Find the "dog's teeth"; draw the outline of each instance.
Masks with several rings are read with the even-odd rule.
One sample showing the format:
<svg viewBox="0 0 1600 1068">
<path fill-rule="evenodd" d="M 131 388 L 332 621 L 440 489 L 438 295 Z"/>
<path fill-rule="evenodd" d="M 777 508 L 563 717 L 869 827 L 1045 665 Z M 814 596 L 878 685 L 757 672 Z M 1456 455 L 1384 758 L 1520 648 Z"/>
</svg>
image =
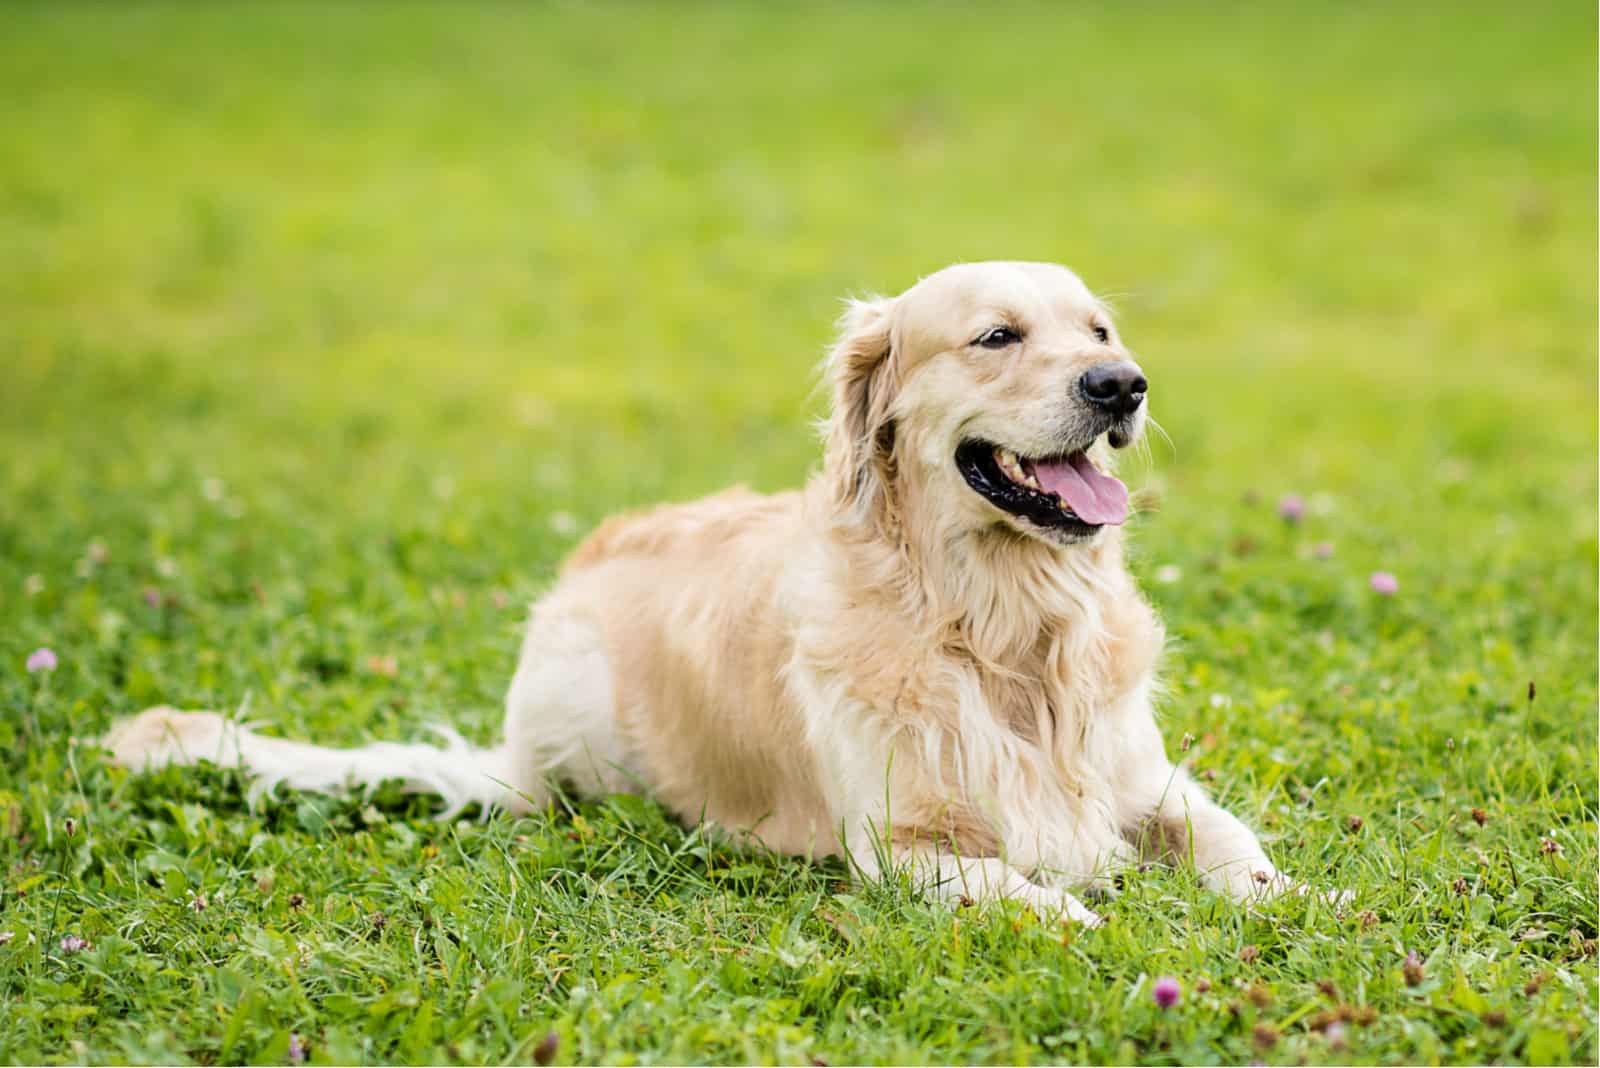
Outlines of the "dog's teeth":
<svg viewBox="0 0 1600 1068">
<path fill-rule="evenodd" d="M 996 462 L 1003 474 L 1014 483 L 1042 492 L 1042 488 L 1032 472 L 1025 469 L 1018 455 L 1013 450 L 996 446 L 994 455 Z"/>
<path fill-rule="evenodd" d="M 1002 447 L 997 447 L 995 453 L 995 459 L 1002 472 L 1009 478 L 1016 480 L 1019 476 L 1020 469 L 1015 454 L 1009 450 Z"/>
</svg>

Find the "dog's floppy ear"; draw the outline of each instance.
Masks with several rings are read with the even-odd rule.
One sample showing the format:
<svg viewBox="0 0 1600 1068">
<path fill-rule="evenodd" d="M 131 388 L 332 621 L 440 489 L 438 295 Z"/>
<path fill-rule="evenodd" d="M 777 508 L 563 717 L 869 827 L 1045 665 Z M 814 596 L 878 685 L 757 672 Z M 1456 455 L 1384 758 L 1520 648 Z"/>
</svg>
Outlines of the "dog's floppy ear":
<svg viewBox="0 0 1600 1068">
<path fill-rule="evenodd" d="M 858 521 L 882 513 L 888 483 L 891 477 L 894 427 L 891 414 L 896 367 L 892 321 L 893 298 L 852 300 L 839 323 L 840 335 L 826 362 L 833 396 L 826 444 L 825 467 L 836 504 Z"/>
</svg>

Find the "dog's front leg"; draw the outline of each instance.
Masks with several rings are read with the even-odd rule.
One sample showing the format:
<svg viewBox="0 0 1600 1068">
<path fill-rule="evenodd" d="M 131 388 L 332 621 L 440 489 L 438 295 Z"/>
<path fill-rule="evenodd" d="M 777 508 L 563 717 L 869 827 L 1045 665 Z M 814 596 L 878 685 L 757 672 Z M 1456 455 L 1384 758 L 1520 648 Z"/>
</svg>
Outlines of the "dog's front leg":
<svg viewBox="0 0 1600 1068">
<path fill-rule="evenodd" d="M 1165 771 L 1166 783 L 1145 825 L 1168 855 L 1191 860 L 1206 886 L 1240 900 L 1263 899 L 1288 890 L 1292 885 L 1266 855 L 1254 831 L 1214 801 L 1189 776 L 1184 769 L 1167 765 Z"/>
<path fill-rule="evenodd" d="M 1119 762 L 1128 791 L 1120 799 L 1127 836 L 1144 851 L 1192 861 L 1206 887 L 1239 900 L 1263 899 L 1288 890 L 1294 885 L 1271 863 L 1253 830 L 1219 805 L 1181 767 L 1170 764 L 1148 703 L 1141 693 L 1123 708 L 1121 741 L 1126 745 Z"/>
<path fill-rule="evenodd" d="M 1178 859 L 1190 859 L 1207 887 L 1242 901 L 1262 901 L 1285 893 L 1308 894 L 1314 889 L 1281 873 L 1266 855 L 1254 831 L 1218 804 L 1180 768 L 1161 761 L 1160 774 L 1144 779 L 1145 806 L 1129 825 L 1129 835 L 1136 843 Z M 1322 891 L 1319 896 L 1330 904 L 1341 905 L 1353 898 L 1347 891 Z"/>
</svg>

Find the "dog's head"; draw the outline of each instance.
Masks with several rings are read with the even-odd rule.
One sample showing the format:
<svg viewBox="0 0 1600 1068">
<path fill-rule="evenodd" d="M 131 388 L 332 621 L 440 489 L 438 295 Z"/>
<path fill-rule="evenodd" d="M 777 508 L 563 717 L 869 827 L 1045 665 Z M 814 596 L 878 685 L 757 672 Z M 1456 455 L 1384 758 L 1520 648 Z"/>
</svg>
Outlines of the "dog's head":
<svg viewBox="0 0 1600 1068">
<path fill-rule="evenodd" d="M 1107 526 L 1122 524 L 1128 515 L 1127 490 L 1109 471 L 1111 449 L 1124 447 L 1140 436 L 1146 413 L 1147 380 L 1122 344 L 1108 313 L 1073 272 L 1055 264 L 985 263 L 947 267 L 897 297 L 855 302 L 847 312 L 829 364 L 834 393 L 826 465 L 838 504 L 860 518 L 904 507 L 913 499 L 920 512 L 939 515 L 941 525 L 974 530 L 1011 529 L 1058 546 L 1091 541 Z"/>
</svg>

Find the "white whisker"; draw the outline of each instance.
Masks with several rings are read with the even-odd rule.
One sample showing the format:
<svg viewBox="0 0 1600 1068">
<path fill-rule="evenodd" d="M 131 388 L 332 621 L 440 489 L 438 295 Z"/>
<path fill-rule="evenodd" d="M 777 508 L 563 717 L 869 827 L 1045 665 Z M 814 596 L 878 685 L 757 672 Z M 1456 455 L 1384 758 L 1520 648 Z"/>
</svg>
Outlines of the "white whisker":
<svg viewBox="0 0 1600 1068">
<path fill-rule="evenodd" d="M 1171 451 L 1172 457 L 1176 460 L 1177 454 L 1176 444 L 1164 427 L 1151 415 L 1147 414 L 1147 423 L 1153 428 L 1160 433 Z"/>
</svg>

